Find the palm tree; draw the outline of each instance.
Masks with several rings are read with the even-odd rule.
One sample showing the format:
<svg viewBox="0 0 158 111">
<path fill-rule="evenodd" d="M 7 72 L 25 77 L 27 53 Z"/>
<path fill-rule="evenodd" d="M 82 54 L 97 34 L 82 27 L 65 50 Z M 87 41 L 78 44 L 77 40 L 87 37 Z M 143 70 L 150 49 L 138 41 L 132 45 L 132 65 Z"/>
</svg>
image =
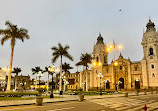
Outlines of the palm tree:
<svg viewBox="0 0 158 111">
<path fill-rule="evenodd" d="M 86 75 L 86 91 L 88 91 L 88 76 L 87 78 L 88 74 L 88 68 L 90 63 L 91 65 L 92 59 L 92 58 L 91 54 L 85 53 L 86 54 L 81 54 L 80 60 L 77 64 L 76 62 L 76 66 L 83 65 L 81 66 L 86 67 L 86 71 L 85 69 Z M 84 69 L 83 72 L 84 74 Z"/>
<path fill-rule="evenodd" d="M 53 51 L 53 52 L 52 56 L 53 54 L 52 63 L 55 63 L 58 58 L 60 57 L 61 58 L 60 71 L 60 75 L 62 75 L 62 60 L 63 56 L 73 61 L 73 57 L 68 53 L 68 49 L 70 48 L 67 44 L 64 48 L 60 43 L 58 43 L 58 47 L 54 46 L 51 48 Z M 62 91 L 62 78 L 60 78 L 59 91 Z"/>
<path fill-rule="evenodd" d="M 25 38 L 28 39 L 29 39 L 29 35 L 27 34 L 28 32 L 27 30 L 22 28 L 18 28 L 17 25 L 13 25 L 13 24 L 7 21 L 5 24 L 7 27 L 7 29 L 3 30 L 4 29 L 0 29 L 0 35 L 4 35 L 3 36 L 1 40 L 1 45 L 5 44 L 3 43 L 5 42 L 10 39 L 11 39 L 11 52 L 10 63 L 9 70 L 10 68 L 8 75 L 7 91 L 8 92 L 10 92 L 11 78 L 11 73 L 13 60 L 13 56 L 15 44 L 17 39 L 21 40 L 23 43 Z"/>
<path fill-rule="evenodd" d="M 18 76 L 18 74 L 22 71 L 21 68 L 20 68 L 16 67 L 18 68 L 13 68 L 12 74 L 13 73 L 15 73 L 16 74 L 14 78 L 14 85 L 16 91 L 17 82 L 16 79 L 16 76 Z"/>
<path fill-rule="evenodd" d="M 16 67 L 18 68 L 13 68 L 12 74 L 13 73 L 17 74 L 15 75 L 18 76 L 18 75 L 22 70 L 20 69 L 22 68 L 20 68 Z"/>
<path fill-rule="evenodd" d="M 70 66 L 71 65 L 65 62 L 66 63 L 62 64 L 62 70 L 66 73 L 64 74 L 69 73 L 70 73 L 69 70 L 74 68 Z"/>
<path fill-rule="evenodd" d="M 31 74 L 34 75 L 36 74 L 36 83 L 35 88 L 36 90 L 37 84 L 37 74 L 41 71 L 43 70 L 39 67 L 36 67 L 31 69 L 33 73 Z"/>
</svg>

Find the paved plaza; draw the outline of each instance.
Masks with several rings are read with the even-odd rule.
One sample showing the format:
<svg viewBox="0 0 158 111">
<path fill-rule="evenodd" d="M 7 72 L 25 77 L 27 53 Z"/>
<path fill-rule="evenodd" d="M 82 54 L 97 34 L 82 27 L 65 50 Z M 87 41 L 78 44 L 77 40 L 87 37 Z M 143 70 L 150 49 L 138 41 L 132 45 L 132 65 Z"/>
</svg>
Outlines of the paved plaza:
<svg viewBox="0 0 158 111">
<path fill-rule="evenodd" d="M 1 106 L 0 111 L 35 111 L 33 110 L 42 111 L 143 111 L 142 108 L 145 104 L 147 105 L 148 109 L 147 111 L 158 111 L 158 94 L 152 94 L 148 93 L 147 95 L 143 95 L 141 92 L 139 96 L 137 96 L 133 93 L 131 93 L 130 92 L 129 97 L 124 97 L 124 94 L 105 95 L 101 96 L 100 95 L 92 96 L 85 96 L 85 98 L 86 100 L 82 102 L 78 102 L 78 96 L 76 95 L 77 96 L 72 95 L 72 96 L 65 95 L 63 98 L 45 99 L 44 102 L 43 106 L 36 106 L 35 104 L 29 105 L 11 106 L 6 107 L 2 107 Z M 48 103 L 46 102 L 47 100 L 48 102 Z M 73 100 L 75 101 L 70 101 Z M 51 102 L 52 100 L 52 104 Z M 54 100 L 54 104 L 53 102 Z"/>
</svg>

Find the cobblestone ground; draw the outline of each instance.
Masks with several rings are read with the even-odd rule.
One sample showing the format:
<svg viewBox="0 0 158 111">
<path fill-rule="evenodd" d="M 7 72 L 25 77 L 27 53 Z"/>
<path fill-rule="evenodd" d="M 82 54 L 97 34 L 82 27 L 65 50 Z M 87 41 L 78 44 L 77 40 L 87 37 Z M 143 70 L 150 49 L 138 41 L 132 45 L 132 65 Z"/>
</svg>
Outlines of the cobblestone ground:
<svg viewBox="0 0 158 111">
<path fill-rule="evenodd" d="M 91 102 L 101 105 L 106 107 L 105 110 L 100 110 L 103 111 L 143 111 L 142 108 L 145 104 L 147 105 L 148 109 L 147 111 L 158 111 L 158 95 L 156 94 L 152 94 L 148 95 L 142 95 L 138 96 L 124 97 L 110 98 L 98 99 L 88 100 Z"/>
</svg>

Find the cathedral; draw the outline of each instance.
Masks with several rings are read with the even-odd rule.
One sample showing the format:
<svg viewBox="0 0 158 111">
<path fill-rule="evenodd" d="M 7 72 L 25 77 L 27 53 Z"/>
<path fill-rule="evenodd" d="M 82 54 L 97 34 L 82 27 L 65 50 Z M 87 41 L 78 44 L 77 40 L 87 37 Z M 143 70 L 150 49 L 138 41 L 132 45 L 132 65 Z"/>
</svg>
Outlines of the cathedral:
<svg viewBox="0 0 158 111">
<path fill-rule="evenodd" d="M 108 62 L 108 53 L 106 50 L 107 47 L 104 42 L 103 38 L 100 33 L 98 39 L 97 37 L 97 42 L 94 46 L 92 54 L 93 56 L 93 62 L 96 62 L 95 63 L 91 69 L 87 71 L 83 71 L 79 73 L 79 80 L 78 87 L 82 88 L 82 89 L 87 91 L 93 89 L 99 89 L 101 85 L 102 90 L 103 89 L 111 89 L 115 90 L 120 89 L 129 89 L 127 90 L 134 89 L 140 89 L 157 88 L 158 86 L 158 32 L 156 31 L 154 23 L 149 19 L 149 21 L 146 26 L 146 30 L 143 34 L 143 38 L 141 43 L 143 50 L 144 56 L 141 61 L 134 62 L 129 59 L 124 58 L 123 55 L 120 54 L 118 58 L 110 63 L 109 65 Z"/>
</svg>

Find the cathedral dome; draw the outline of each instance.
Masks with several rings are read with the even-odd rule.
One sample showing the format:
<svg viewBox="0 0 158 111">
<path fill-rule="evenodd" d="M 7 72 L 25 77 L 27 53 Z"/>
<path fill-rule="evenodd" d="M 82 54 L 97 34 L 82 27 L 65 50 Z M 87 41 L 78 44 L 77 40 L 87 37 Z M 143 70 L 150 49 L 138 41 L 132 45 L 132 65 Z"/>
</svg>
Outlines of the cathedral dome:
<svg viewBox="0 0 158 111">
<path fill-rule="evenodd" d="M 146 26 L 147 27 L 146 32 L 152 31 L 156 31 L 155 26 L 155 25 L 151 20 L 149 17 L 149 21 Z"/>
<path fill-rule="evenodd" d="M 97 44 L 104 44 L 103 39 L 103 37 L 101 35 L 100 33 L 97 39 Z"/>
</svg>

